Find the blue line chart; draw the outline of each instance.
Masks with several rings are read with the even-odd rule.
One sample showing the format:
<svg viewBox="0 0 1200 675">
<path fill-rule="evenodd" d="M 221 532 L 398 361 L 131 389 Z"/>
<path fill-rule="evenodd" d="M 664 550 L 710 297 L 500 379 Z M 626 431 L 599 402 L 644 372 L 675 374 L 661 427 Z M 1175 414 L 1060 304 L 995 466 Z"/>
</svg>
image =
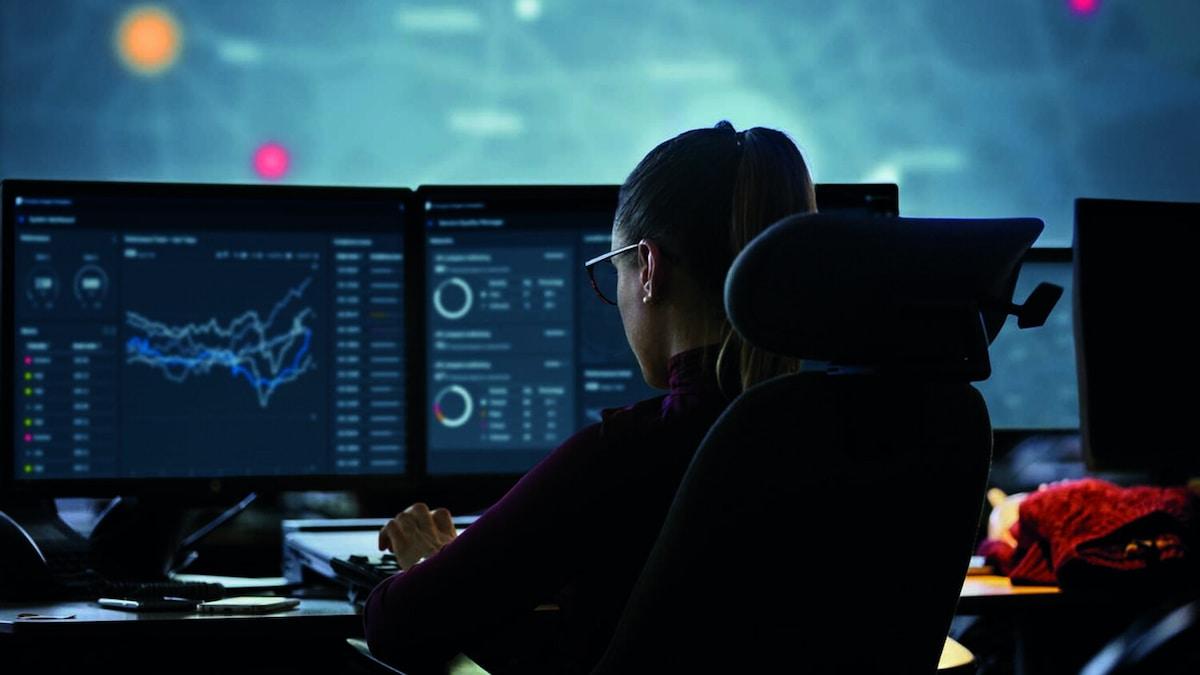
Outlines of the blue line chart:
<svg viewBox="0 0 1200 675">
<path fill-rule="evenodd" d="M 308 278 L 288 291 L 274 306 L 264 320 L 256 310 L 248 310 L 223 326 L 216 317 L 201 323 L 172 326 L 153 320 L 133 311 L 126 311 L 126 325 L 140 334 L 128 338 L 125 343 L 127 364 L 142 364 L 160 371 L 167 380 L 182 385 L 189 377 L 209 374 L 214 368 L 228 368 L 231 377 L 244 379 L 253 388 L 260 408 L 267 408 L 271 397 L 279 387 L 295 380 L 316 367 L 311 351 L 313 308 L 297 306 L 312 279 Z M 290 321 L 285 316 L 291 306 Z"/>
</svg>

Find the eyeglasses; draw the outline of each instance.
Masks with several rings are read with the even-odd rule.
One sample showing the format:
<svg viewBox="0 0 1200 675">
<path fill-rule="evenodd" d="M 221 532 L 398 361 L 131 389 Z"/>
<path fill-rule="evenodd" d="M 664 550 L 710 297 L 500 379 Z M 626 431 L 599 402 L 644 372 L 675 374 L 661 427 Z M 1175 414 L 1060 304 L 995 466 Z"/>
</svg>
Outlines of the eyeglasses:
<svg viewBox="0 0 1200 675">
<path fill-rule="evenodd" d="M 601 300 L 610 305 L 617 305 L 615 299 L 617 295 L 617 271 L 614 265 L 610 264 L 597 267 L 599 263 L 605 262 L 616 256 L 637 249 L 641 242 L 622 247 L 593 258 L 584 263 L 592 288 Z"/>
</svg>

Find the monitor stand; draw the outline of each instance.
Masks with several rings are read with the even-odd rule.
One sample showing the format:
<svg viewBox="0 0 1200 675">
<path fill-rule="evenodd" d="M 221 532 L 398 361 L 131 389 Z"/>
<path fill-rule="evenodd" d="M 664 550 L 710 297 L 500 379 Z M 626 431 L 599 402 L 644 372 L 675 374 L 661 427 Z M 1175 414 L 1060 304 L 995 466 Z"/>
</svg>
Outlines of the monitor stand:
<svg viewBox="0 0 1200 675">
<path fill-rule="evenodd" d="M 185 528 L 189 523 L 188 504 L 172 498 L 115 498 L 101 514 L 89 538 L 81 535 L 60 518 L 54 499 L 38 499 L 9 504 L 0 513 L 0 599 L 44 599 L 97 579 L 96 575 L 110 581 L 161 581 L 196 558 L 195 547 L 204 537 L 246 509 L 257 497 L 252 493 L 185 537 Z"/>
<path fill-rule="evenodd" d="M 140 497 L 116 497 L 101 514 L 89 538 L 91 563 L 94 570 L 109 580 L 154 581 L 166 579 L 177 549 L 184 536 L 187 508 L 178 501 Z"/>
<path fill-rule="evenodd" d="M 256 492 L 250 494 L 188 534 L 184 527 L 190 524 L 185 504 L 170 499 L 136 498 L 116 498 L 102 514 L 90 537 L 91 557 L 94 568 L 108 579 L 141 581 L 162 579 L 187 567 L 197 558 L 196 546 L 211 533 L 247 509 L 257 498 Z"/>
<path fill-rule="evenodd" d="M 48 599 L 78 594 L 105 581 L 157 581 L 165 579 L 168 566 L 181 538 L 184 510 L 181 505 L 114 500 L 100 517 L 90 537 L 84 537 L 61 518 L 54 499 L 35 499 L 7 506 L 0 519 L 0 599 Z"/>
</svg>

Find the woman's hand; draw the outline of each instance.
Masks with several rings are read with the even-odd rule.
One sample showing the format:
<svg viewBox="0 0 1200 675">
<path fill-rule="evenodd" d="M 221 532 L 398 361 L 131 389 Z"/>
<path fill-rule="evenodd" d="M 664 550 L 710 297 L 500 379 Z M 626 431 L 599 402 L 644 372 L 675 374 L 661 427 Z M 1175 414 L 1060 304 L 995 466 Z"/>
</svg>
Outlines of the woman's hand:
<svg viewBox="0 0 1200 675">
<path fill-rule="evenodd" d="M 421 560 L 434 554 L 456 537 L 457 533 L 448 510 L 441 508 L 430 511 L 425 503 L 416 503 L 397 515 L 381 529 L 378 543 L 380 551 L 389 550 L 396 556 L 400 568 L 406 570 Z"/>
</svg>

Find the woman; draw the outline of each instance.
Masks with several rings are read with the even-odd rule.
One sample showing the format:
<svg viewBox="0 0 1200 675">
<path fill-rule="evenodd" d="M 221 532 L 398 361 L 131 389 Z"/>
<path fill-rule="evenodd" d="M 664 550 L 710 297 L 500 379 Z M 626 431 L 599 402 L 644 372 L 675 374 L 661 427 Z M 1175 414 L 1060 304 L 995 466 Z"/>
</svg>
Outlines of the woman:
<svg viewBox="0 0 1200 675">
<path fill-rule="evenodd" d="M 744 386 L 796 369 L 798 363 L 739 344 L 724 315 L 723 282 L 733 258 L 759 232 L 785 215 L 815 210 L 814 189 L 806 164 L 793 142 L 780 131 L 756 127 L 739 133 L 726 121 L 710 129 L 690 130 L 657 146 L 642 160 L 622 186 L 609 253 L 587 264 L 595 280 L 593 265 L 614 265 L 617 297 L 608 297 L 593 283 L 601 299 L 617 305 L 628 340 L 648 384 L 668 391 L 665 395 L 602 413 L 602 421 L 580 430 L 521 479 L 515 487 L 457 539 L 447 511 L 416 504 L 394 518 L 380 531 L 380 548 L 393 550 L 405 571 L 374 589 L 365 606 L 366 635 L 373 654 L 405 670 L 434 669 L 459 652 L 467 652 L 489 670 L 588 672 L 604 652 L 625 603 L 659 531 L 679 482 L 703 436 L 728 403 Z M 561 607 L 550 632 L 538 633 L 526 623 L 536 606 L 553 601 Z M 517 638 L 533 634 L 540 637 L 527 647 Z"/>
</svg>

